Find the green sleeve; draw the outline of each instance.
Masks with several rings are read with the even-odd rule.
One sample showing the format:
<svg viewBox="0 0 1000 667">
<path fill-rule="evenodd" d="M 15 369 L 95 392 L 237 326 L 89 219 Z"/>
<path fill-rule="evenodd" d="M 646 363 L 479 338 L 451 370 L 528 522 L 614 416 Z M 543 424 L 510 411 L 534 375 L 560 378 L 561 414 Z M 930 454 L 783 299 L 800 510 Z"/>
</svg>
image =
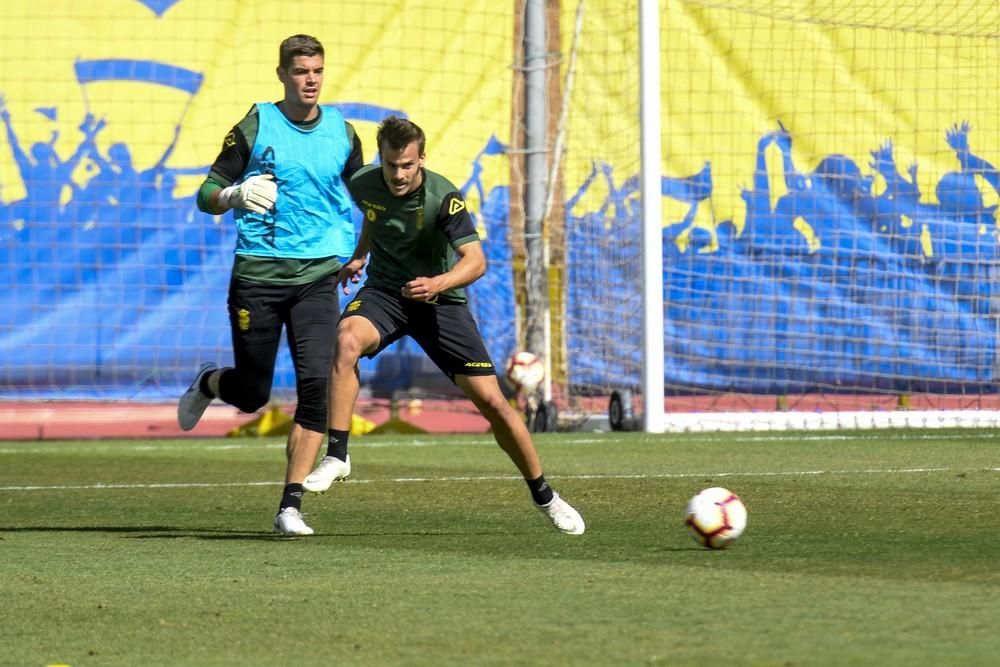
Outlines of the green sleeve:
<svg viewBox="0 0 1000 667">
<path fill-rule="evenodd" d="M 210 196 L 215 190 L 229 186 L 241 178 L 249 162 L 251 148 L 256 138 L 258 127 L 258 111 L 254 104 L 245 117 L 231 129 L 225 138 L 221 149 L 213 164 L 207 177 L 199 189 L 196 200 L 198 209 L 209 214 L 215 213 L 210 206 Z"/>
<path fill-rule="evenodd" d="M 197 192 L 196 203 L 199 210 L 207 214 L 216 214 L 211 208 L 211 194 L 216 191 L 226 187 L 214 179 L 215 173 L 210 173 Z"/>
</svg>

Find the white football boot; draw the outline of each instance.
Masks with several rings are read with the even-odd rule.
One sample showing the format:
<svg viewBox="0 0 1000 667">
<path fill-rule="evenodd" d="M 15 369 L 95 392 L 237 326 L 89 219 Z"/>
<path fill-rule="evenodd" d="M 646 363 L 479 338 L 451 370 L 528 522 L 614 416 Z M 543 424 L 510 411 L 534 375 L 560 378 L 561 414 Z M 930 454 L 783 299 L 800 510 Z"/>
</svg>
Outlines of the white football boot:
<svg viewBox="0 0 1000 667">
<path fill-rule="evenodd" d="M 556 529 L 564 533 L 575 535 L 583 534 L 585 530 L 585 523 L 581 515 L 568 503 L 560 497 L 557 492 L 547 505 L 534 505 L 551 520 Z"/>
<path fill-rule="evenodd" d="M 177 410 L 178 424 L 182 430 L 189 431 L 195 427 L 213 399 L 202 392 L 200 386 L 202 378 L 207 374 L 217 369 L 217 365 L 211 362 L 205 362 L 200 368 L 191 384 L 179 400 Z"/>
<path fill-rule="evenodd" d="M 331 456 L 324 456 L 315 469 L 303 480 L 303 486 L 306 491 L 317 493 L 323 493 L 329 489 L 333 482 L 342 480 L 348 477 L 351 471 L 350 456 L 346 456 L 346 462 Z"/>
<path fill-rule="evenodd" d="M 292 536 L 304 536 L 311 535 L 315 532 L 304 521 L 301 512 L 297 509 L 293 507 L 286 507 L 276 514 L 274 520 L 274 532 Z"/>
</svg>

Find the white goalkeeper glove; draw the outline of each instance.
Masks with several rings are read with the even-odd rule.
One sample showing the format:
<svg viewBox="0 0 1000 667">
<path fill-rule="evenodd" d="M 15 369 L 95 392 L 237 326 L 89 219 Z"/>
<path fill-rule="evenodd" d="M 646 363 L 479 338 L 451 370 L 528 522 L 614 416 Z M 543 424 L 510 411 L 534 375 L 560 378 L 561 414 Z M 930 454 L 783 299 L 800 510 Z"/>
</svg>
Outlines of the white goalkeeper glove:
<svg viewBox="0 0 1000 667">
<path fill-rule="evenodd" d="M 259 213 L 263 213 L 272 208 L 277 200 L 277 187 L 272 174 L 262 174 L 249 177 L 240 184 L 227 187 L 220 191 L 219 203 L 231 208 L 240 208 Z"/>
</svg>

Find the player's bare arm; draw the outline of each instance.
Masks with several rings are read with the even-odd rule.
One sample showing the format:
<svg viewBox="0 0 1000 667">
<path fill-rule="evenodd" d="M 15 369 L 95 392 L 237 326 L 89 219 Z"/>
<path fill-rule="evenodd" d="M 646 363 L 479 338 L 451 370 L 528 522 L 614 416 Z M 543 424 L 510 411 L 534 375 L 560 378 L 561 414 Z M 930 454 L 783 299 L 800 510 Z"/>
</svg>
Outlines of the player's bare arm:
<svg viewBox="0 0 1000 667">
<path fill-rule="evenodd" d="M 403 297 L 426 302 L 433 302 L 439 294 L 448 290 L 467 286 L 485 274 L 486 268 L 486 258 L 480 241 L 476 240 L 464 244 L 454 249 L 459 259 L 449 271 L 432 277 L 418 277 L 406 283 L 402 290 Z"/>
<path fill-rule="evenodd" d="M 337 278 L 342 290 L 345 295 L 349 294 L 348 283 L 358 284 L 361 279 L 361 275 L 366 264 L 370 248 L 370 241 L 369 222 L 365 220 L 354 251 L 351 258 L 340 270 Z"/>
<path fill-rule="evenodd" d="M 345 296 L 350 293 L 348 283 L 356 284 L 360 282 L 364 267 L 366 266 L 366 261 L 364 257 L 357 259 L 353 258 L 342 267 L 338 273 L 337 279 Z"/>
</svg>

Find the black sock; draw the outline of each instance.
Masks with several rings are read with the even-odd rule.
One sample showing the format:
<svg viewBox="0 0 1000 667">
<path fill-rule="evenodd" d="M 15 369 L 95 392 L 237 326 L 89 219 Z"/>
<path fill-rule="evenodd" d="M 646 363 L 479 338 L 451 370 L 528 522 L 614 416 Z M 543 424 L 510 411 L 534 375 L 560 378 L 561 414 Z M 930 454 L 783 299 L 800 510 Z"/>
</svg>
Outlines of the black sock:
<svg viewBox="0 0 1000 667">
<path fill-rule="evenodd" d="M 210 377 L 214 371 L 205 374 L 201 378 L 199 384 L 199 388 L 202 394 L 208 397 L 213 398 L 217 397 L 215 393 L 210 389 L 209 382 Z"/>
<path fill-rule="evenodd" d="M 349 431 L 328 429 L 328 445 L 326 455 L 334 457 L 342 461 L 347 461 L 347 454 Z"/>
<path fill-rule="evenodd" d="M 528 486 L 535 503 L 539 505 L 545 505 L 552 501 L 555 493 L 545 480 L 544 475 L 540 475 L 537 479 L 531 480 L 525 480 Z"/>
<path fill-rule="evenodd" d="M 279 510 L 289 507 L 300 509 L 304 492 L 304 488 L 302 484 L 287 484 L 284 489 Z"/>
</svg>

